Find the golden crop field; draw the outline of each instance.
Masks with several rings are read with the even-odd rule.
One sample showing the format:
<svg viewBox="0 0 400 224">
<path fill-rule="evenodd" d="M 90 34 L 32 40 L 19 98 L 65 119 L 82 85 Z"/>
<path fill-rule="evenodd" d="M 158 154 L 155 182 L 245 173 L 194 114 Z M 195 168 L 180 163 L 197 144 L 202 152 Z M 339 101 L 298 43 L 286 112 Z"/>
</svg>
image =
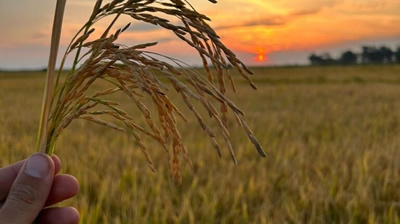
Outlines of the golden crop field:
<svg viewBox="0 0 400 224">
<path fill-rule="evenodd" d="M 77 197 L 63 204 L 77 207 L 81 214 L 81 223 L 87 224 L 110 223 L 256 223 L 400 223 L 400 66 L 371 66 L 346 67 L 312 67 L 254 68 L 258 90 L 254 91 L 240 78 L 236 77 L 238 93 L 229 92 L 229 96 L 246 113 L 248 122 L 268 154 L 267 158 L 260 158 L 243 131 L 235 125 L 231 125 L 232 140 L 238 159 L 238 166 L 234 165 L 226 148 L 222 148 L 223 156 L 220 160 L 192 114 L 186 112 L 189 122 L 180 121 L 182 136 L 194 164 L 194 170 L 183 164 L 183 185 L 178 185 L 170 176 L 165 151 L 150 139 L 144 139 L 156 166 L 157 173 L 152 173 L 146 164 L 145 159 L 131 137 L 108 128 L 94 125 L 83 120 L 76 120 L 63 134 L 56 145 L 56 153 L 63 161 L 62 172 L 74 175 L 80 182 L 80 192 Z M 25 158 L 34 152 L 44 84 L 44 73 L 27 72 L 23 73 L 4 73 L 0 74 L 0 167 Z M 131 110 L 129 99 L 123 98 L 121 106 Z M 177 97 L 174 101 L 180 108 L 184 108 L 183 102 Z M 99 82 L 95 88 L 101 88 L 103 84 Z M 138 122 L 142 122 L 143 117 L 138 117 Z"/>
</svg>

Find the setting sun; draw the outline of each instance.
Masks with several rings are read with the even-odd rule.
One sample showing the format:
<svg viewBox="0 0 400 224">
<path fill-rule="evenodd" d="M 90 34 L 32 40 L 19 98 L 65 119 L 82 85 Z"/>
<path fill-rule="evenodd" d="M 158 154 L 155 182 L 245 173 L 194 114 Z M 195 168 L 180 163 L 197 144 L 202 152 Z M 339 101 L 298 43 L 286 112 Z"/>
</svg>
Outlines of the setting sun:
<svg viewBox="0 0 400 224">
<path fill-rule="evenodd" d="M 256 59 L 258 62 L 262 62 L 266 60 L 266 58 L 264 54 L 258 54 L 256 58 Z"/>
<path fill-rule="evenodd" d="M 257 54 L 255 58 L 255 61 L 260 62 L 265 62 L 267 60 L 266 53 L 264 49 L 261 48 L 257 50 Z"/>
</svg>

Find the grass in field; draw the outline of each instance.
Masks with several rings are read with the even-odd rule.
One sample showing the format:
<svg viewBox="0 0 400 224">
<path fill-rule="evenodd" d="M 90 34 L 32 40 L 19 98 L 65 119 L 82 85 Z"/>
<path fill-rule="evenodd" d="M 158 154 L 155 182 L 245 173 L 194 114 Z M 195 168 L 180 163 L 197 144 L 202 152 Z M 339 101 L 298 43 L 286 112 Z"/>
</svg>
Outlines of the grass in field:
<svg viewBox="0 0 400 224">
<path fill-rule="evenodd" d="M 360 66 L 354 67 L 255 68 L 257 74 L 254 78 L 259 89 L 256 93 L 243 83 L 238 82 L 239 94 L 229 96 L 246 112 L 248 121 L 269 156 L 265 160 L 259 157 L 241 129 L 235 126 L 230 127 L 239 165 L 233 165 L 225 149 L 222 160 L 218 158 L 208 140 L 193 118 L 186 124 L 181 123 L 180 127 L 194 165 L 194 172 L 184 166 L 182 186 L 177 186 L 170 176 L 163 149 L 156 143 L 145 139 L 156 165 L 157 173 L 153 174 L 146 165 L 145 159 L 130 137 L 83 121 L 77 121 L 63 134 L 56 147 L 56 152 L 63 160 L 63 172 L 75 175 L 81 183 L 81 191 L 78 197 L 65 203 L 78 207 L 82 216 L 82 223 L 339 223 L 400 223 L 400 66 Z M 4 166 L 30 155 L 34 150 L 44 82 L 44 74 L 3 74 L 0 78 L 0 165 Z M 176 98 L 176 104 L 183 104 Z"/>
</svg>

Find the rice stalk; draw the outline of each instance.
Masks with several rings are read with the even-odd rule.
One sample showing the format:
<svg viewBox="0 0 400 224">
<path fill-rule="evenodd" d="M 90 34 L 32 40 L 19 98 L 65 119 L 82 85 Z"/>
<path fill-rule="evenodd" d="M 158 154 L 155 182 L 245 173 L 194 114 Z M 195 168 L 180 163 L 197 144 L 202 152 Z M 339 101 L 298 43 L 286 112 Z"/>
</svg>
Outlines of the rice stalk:
<svg viewBox="0 0 400 224">
<path fill-rule="evenodd" d="M 225 142 L 233 161 L 237 163 L 228 128 L 228 112 L 233 114 L 238 124 L 245 132 L 261 156 L 266 156 L 260 144 L 244 120 L 244 113 L 230 100 L 225 96 L 227 79 L 235 92 L 236 90 L 233 80 L 229 72 L 230 67 L 235 68 L 252 87 L 256 88 L 250 77 L 253 73 L 220 40 L 217 34 L 207 23 L 210 19 L 193 8 L 188 1 L 176 0 L 114 0 L 106 4 L 98 0 L 89 19 L 82 27 L 71 41 L 62 60 L 56 81 L 54 94 L 51 90 L 44 95 L 51 98 L 46 107 L 51 111 L 44 119 L 50 124 L 41 126 L 46 138 L 40 138 L 40 143 L 49 154 L 53 153 L 54 144 L 59 135 L 76 119 L 82 119 L 117 130 L 130 133 L 143 153 L 151 169 L 155 170 L 150 154 L 142 141 L 142 135 L 153 138 L 165 149 L 170 166 L 172 176 L 180 183 L 181 157 L 191 166 L 191 161 L 177 126 L 179 121 L 186 122 L 186 117 L 168 97 L 171 86 L 180 96 L 210 140 L 219 157 L 223 154 L 217 140 L 219 138 Z M 129 28 L 130 24 L 113 31 L 113 27 L 120 16 L 127 16 L 137 21 L 162 27 L 170 32 L 197 51 L 206 71 L 206 77 L 192 69 L 183 62 L 164 55 L 158 54 L 149 50 L 156 42 L 143 43 L 132 46 L 126 46 L 117 42 L 119 37 Z M 105 99 L 116 92 L 124 93 L 138 109 L 145 122 L 141 125 L 137 124 L 133 116 L 119 108 L 119 103 Z M 218 132 L 209 127 L 192 102 L 198 101 L 218 125 Z M 97 22 L 108 17 L 114 18 L 99 39 L 91 40 Z M 66 59 L 70 54 L 75 54 L 72 68 L 66 76 L 64 82 L 60 79 Z M 89 90 L 97 80 L 107 81 L 112 87 L 89 94 Z M 58 32 L 61 27 L 59 23 L 52 32 Z M 166 19 L 173 16 L 178 23 Z M 151 114 L 150 107 L 155 108 L 156 114 Z M 121 127 L 114 122 L 124 124 L 126 128 Z M 48 85 L 53 85 L 51 80 Z"/>
<path fill-rule="evenodd" d="M 51 106 L 52 101 L 51 97 L 52 97 L 54 89 L 54 84 L 55 70 L 58 50 L 61 34 L 64 11 L 66 0 L 58 0 L 57 2 L 53 25 L 51 41 L 51 46 L 49 59 L 47 73 L 46 77 L 45 92 L 43 100 L 41 116 L 39 128 L 38 141 L 38 151 L 42 152 L 46 152 L 48 147 L 46 144 L 48 141 L 48 137 L 47 133 L 48 127 L 49 117 L 52 105 Z"/>
</svg>

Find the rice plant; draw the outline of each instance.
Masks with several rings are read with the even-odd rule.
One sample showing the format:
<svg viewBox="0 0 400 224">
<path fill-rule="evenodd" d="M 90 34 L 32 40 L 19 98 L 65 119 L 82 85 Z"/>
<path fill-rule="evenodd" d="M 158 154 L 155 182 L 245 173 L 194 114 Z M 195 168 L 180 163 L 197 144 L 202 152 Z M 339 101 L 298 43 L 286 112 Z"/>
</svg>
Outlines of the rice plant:
<svg viewBox="0 0 400 224">
<path fill-rule="evenodd" d="M 172 176 L 180 183 L 181 156 L 191 166 L 191 161 L 177 126 L 179 120 L 186 122 L 185 114 L 171 101 L 168 86 L 173 88 L 180 96 L 210 140 L 217 153 L 221 158 L 221 151 L 217 138 L 224 141 L 234 162 L 236 161 L 228 129 L 228 112 L 233 115 L 237 123 L 245 132 L 261 156 L 266 156 L 261 146 L 244 119 L 244 114 L 226 95 L 226 81 L 237 91 L 229 70 L 231 67 L 236 69 L 252 88 L 257 89 L 249 76 L 253 74 L 221 41 L 219 37 L 209 24 L 209 18 L 195 10 L 187 0 L 114 0 L 104 4 L 102 0 L 97 0 L 90 17 L 73 38 L 66 50 L 57 74 L 55 74 L 55 64 L 61 29 L 65 0 L 59 0 L 57 4 L 47 79 L 38 142 L 38 150 L 51 154 L 54 150 L 55 142 L 64 129 L 68 127 L 74 120 L 81 119 L 131 134 L 144 155 L 150 168 L 155 171 L 149 151 L 142 142 L 142 137 L 147 136 L 156 140 L 165 151 L 169 162 Z M 206 75 L 201 74 L 181 61 L 149 50 L 156 42 L 144 43 L 132 46 L 126 46 L 118 42 L 119 37 L 129 28 L 130 24 L 113 31 L 116 21 L 122 16 L 127 16 L 136 21 L 156 25 L 170 32 L 197 51 L 206 71 Z M 106 97 L 118 92 L 124 93 L 138 109 L 147 122 L 143 125 L 135 122 L 136 114 L 132 115 L 121 109 L 118 102 L 107 100 Z M 204 120 L 195 105 L 195 101 L 199 102 L 218 125 L 219 131 L 215 131 Z M 96 23 L 111 16 L 112 20 L 99 38 L 92 40 Z M 97 79 L 108 82 L 113 87 L 92 93 L 89 90 Z M 67 57 L 73 57 L 73 65 L 65 77 L 61 77 Z M 155 108 L 156 113 L 151 113 L 150 107 Z M 172 21 L 165 18 L 176 18 Z M 214 0 L 208 0 L 215 4 Z"/>
</svg>

